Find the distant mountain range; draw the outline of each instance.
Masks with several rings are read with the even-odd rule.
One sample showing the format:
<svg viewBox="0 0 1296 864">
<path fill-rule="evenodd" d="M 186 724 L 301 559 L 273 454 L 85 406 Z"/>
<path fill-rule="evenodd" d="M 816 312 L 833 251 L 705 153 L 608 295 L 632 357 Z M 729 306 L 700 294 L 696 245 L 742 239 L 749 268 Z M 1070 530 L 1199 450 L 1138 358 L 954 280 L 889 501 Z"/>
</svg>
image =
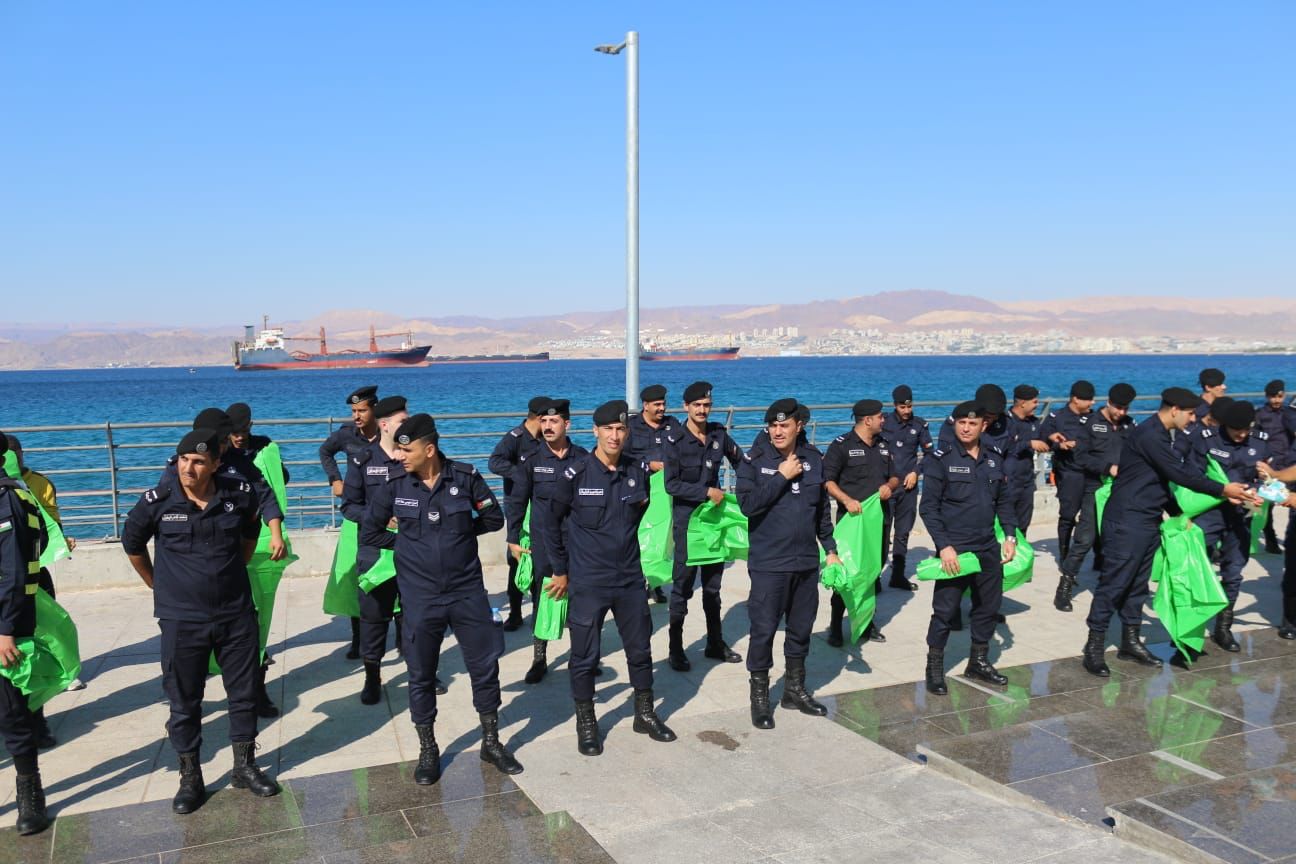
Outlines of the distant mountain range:
<svg viewBox="0 0 1296 864">
<path fill-rule="evenodd" d="M 645 337 L 707 334 L 720 340 L 757 330 L 796 327 L 800 337 L 813 338 L 841 329 L 876 330 L 887 333 L 968 328 L 981 332 L 1009 331 L 1132 338 L 1155 336 L 1234 339 L 1240 349 L 1258 338 L 1296 340 L 1296 298 L 1227 298 L 1204 300 L 1157 297 L 1107 297 L 998 303 L 971 296 L 935 291 L 903 291 L 805 303 L 644 308 L 640 317 Z M 431 343 L 435 354 L 514 353 L 544 350 L 544 343 L 556 340 L 571 342 L 615 338 L 624 327 L 623 309 L 604 311 L 574 311 L 548 316 L 493 318 L 466 316 L 407 318 L 377 310 L 331 310 L 305 320 L 271 321 L 295 336 L 312 337 L 325 326 L 331 350 L 367 345 L 369 324 L 381 331 L 412 331 L 420 344 Z M 0 368 L 71 368 L 116 365 L 219 365 L 231 362 L 231 341 L 242 337 L 242 327 L 184 328 L 126 324 L 80 325 L 63 329 L 46 325 L 0 325 Z M 553 351 L 555 357 L 613 355 L 618 352 L 596 348 Z M 248 320 L 258 320 L 260 310 L 248 309 Z"/>
</svg>

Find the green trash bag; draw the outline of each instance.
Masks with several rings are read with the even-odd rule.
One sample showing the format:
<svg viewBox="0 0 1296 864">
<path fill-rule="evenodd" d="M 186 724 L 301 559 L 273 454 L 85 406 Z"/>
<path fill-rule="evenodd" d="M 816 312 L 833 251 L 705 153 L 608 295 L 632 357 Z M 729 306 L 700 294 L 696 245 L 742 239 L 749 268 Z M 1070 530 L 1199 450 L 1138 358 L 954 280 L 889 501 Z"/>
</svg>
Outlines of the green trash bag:
<svg viewBox="0 0 1296 864">
<path fill-rule="evenodd" d="M 323 600 L 323 610 L 326 615 L 356 618 L 360 616 L 358 593 L 358 570 L 356 559 L 358 544 L 358 526 L 356 522 L 344 519 L 340 529 L 329 578 L 325 585 Z"/>
<path fill-rule="evenodd" d="M 842 563 L 823 568 L 820 581 L 827 587 L 837 592 L 843 601 L 851 624 L 852 641 L 857 642 L 872 621 L 876 605 L 876 581 L 881 569 L 881 556 L 883 525 L 882 504 L 875 494 L 861 503 L 860 514 L 847 514 L 835 526 L 833 534 L 837 544 L 837 553 Z"/>
<path fill-rule="evenodd" d="M 671 583 L 673 578 L 674 543 L 672 533 L 672 498 L 665 492 L 663 472 L 658 471 L 649 478 L 649 503 L 639 525 L 638 534 L 641 558 L 641 568 L 649 587 L 660 587 Z"/>
<path fill-rule="evenodd" d="M 1194 518 L 1219 505 L 1224 499 L 1184 488 L 1171 482 L 1170 488 L 1183 515 Z M 1205 476 L 1222 484 L 1227 484 L 1229 480 L 1217 461 L 1208 455 Z"/>
<path fill-rule="evenodd" d="M 1192 655 L 1186 648 L 1200 652 L 1204 645 L 1204 625 L 1227 606 L 1227 598 L 1210 562 L 1202 531 L 1184 515 L 1165 520 L 1161 526 L 1161 545 L 1154 558 L 1150 578 L 1159 583 L 1151 606 L 1168 633 L 1177 650 L 1191 663 Z"/>
<path fill-rule="evenodd" d="M 539 601 L 535 614 L 534 634 L 536 638 L 547 641 L 553 641 L 561 638 L 566 623 L 569 598 L 565 595 L 561 600 L 556 600 L 549 595 L 546 590 L 552 581 L 552 577 L 546 577 L 542 583 Z"/>
<path fill-rule="evenodd" d="M 57 561 L 70 557 L 71 553 L 64 534 L 60 526 L 46 510 L 43 504 L 33 496 L 31 500 L 35 502 L 49 539 L 39 555 L 39 563 L 41 567 L 47 568 Z M 16 454 L 12 451 L 6 451 L 3 458 L 3 472 L 10 477 L 21 481 L 21 471 L 18 465 Z"/>
<path fill-rule="evenodd" d="M 716 504 L 708 500 L 697 507 L 690 516 L 687 535 L 688 549 L 686 565 L 693 566 L 747 559 L 749 544 L 748 519 L 742 512 L 735 496 L 727 493 L 722 503 Z"/>
<path fill-rule="evenodd" d="M 520 592 L 525 593 L 529 591 L 533 581 L 534 563 L 530 553 L 519 557 L 514 579 L 515 584 Z M 528 503 L 519 535 L 519 544 L 522 548 L 530 550 L 531 546 L 530 525 L 531 507 Z"/>
<path fill-rule="evenodd" d="M 1114 480 L 1111 476 L 1107 476 L 1103 481 L 1099 488 L 1094 492 L 1095 510 L 1095 529 L 1097 534 L 1101 534 L 1103 514 L 1111 494 Z"/>
<path fill-rule="evenodd" d="M 931 557 L 919 563 L 916 569 L 916 579 L 927 581 L 949 579 L 979 573 L 981 569 L 979 560 L 973 552 L 965 552 L 958 555 L 960 571 L 956 576 L 946 573 L 941 566 L 939 555 Z"/>
<path fill-rule="evenodd" d="M 1017 548 L 1012 560 L 1003 565 L 1003 591 L 1006 592 L 1032 581 L 1033 577 L 1033 565 L 1035 557 L 1035 551 L 1021 531 L 1016 530 Z M 996 517 L 995 528 L 995 535 L 1001 546 L 1004 539 L 1004 533 Z"/>
<path fill-rule="evenodd" d="M 1265 501 L 1259 510 L 1249 516 L 1250 555 L 1254 556 L 1260 552 L 1263 547 L 1261 539 L 1264 527 L 1268 519 L 1271 508 L 1271 502 Z"/>
<path fill-rule="evenodd" d="M 16 638 L 16 644 L 22 656 L 18 663 L 8 668 L 0 667 L 0 674 L 9 679 L 13 686 L 28 697 L 28 708 L 33 711 L 38 710 L 80 675 L 79 642 L 77 630 L 68 613 L 41 588 L 34 595 L 36 607 L 36 622 L 33 636 Z"/>
</svg>

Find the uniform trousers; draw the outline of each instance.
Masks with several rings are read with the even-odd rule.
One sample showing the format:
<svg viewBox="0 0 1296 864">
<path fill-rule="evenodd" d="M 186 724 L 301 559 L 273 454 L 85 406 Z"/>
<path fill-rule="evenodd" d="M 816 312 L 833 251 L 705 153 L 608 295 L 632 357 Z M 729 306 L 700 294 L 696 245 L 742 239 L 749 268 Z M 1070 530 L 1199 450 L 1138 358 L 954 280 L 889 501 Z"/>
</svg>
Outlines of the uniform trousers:
<svg viewBox="0 0 1296 864">
<path fill-rule="evenodd" d="M 1060 565 L 1061 572 L 1073 580 L 1077 578 L 1085 558 L 1094 546 L 1097 536 L 1095 495 L 1093 491 L 1083 491 L 1078 522 L 1076 522 L 1067 552 Z"/>
<path fill-rule="evenodd" d="M 1296 625 L 1296 511 L 1289 511 L 1284 540 L 1285 547 L 1283 576 L 1282 581 L 1283 615 L 1286 621 Z"/>
<path fill-rule="evenodd" d="M 720 621 L 720 594 L 724 562 L 701 565 L 686 565 L 688 524 L 687 514 L 677 510 L 673 524 L 673 535 L 675 550 L 672 574 L 672 584 L 669 607 L 671 621 L 683 621 L 688 611 L 688 602 L 693 596 L 696 584 L 700 580 L 702 591 L 702 606 L 709 625 Z"/>
<path fill-rule="evenodd" d="M 1033 516 L 1035 499 L 1036 481 L 1035 476 L 1033 472 L 1029 476 L 1010 477 L 1007 486 L 1008 496 L 1020 530 L 1025 534 L 1030 526 Z"/>
<path fill-rule="evenodd" d="M 16 688 L 7 677 L 0 677 L 0 734 L 3 738 L 6 749 L 16 762 L 23 759 L 35 759 L 37 751 L 37 738 L 38 722 L 29 708 L 28 697 Z"/>
<path fill-rule="evenodd" d="M 409 677 L 408 689 L 412 722 L 416 725 L 431 725 L 437 717 L 436 679 L 441 647 L 447 628 L 453 628 L 471 682 L 473 706 L 479 714 L 497 711 L 501 703 L 498 662 L 504 651 L 504 638 L 501 625 L 495 621 L 485 590 L 452 599 L 448 602 L 421 604 L 409 601 L 408 593 L 404 594 L 402 638 Z"/>
<path fill-rule="evenodd" d="M 235 743 L 255 741 L 257 733 L 256 699 L 260 665 L 258 620 L 255 612 L 249 611 L 232 618 L 209 622 L 195 622 L 160 619 L 163 688 L 170 702 L 170 716 L 167 724 L 170 740 L 177 753 L 188 753 L 200 750 L 202 743 L 202 705 L 210 658 L 213 654 L 220 667 L 228 703 L 230 741 Z"/>
<path fill-rule="evenodd" d="M 1058 503 L 1058 538 L 1059 544 L 1058 561 L 1065 560 L 1068 552 L 1077 517 L 1082 507 L 1085 485 L 1085 477 L 1083 472 L 1078 470 L 1057 470 L 1055 474 L 1056 488 Z"/>
<path fill-rule="evenodd" d="M 380 663 L 386 651 L 389 624 L 395 613 L 395 606 L 399 599 L 399 592 L 396 579 L 394 576 L 367 592 L 359 588 L 360 626 L 360 651 L 363 661 L 371 663 Z"/>
<path fill-rule="evenodd" d="M 1123 625 L 1137 626 L 1142 624 L 1144 607 L 1149 595 L 1149 578 L 1155 555 L 1161 545 L 1160 522 L 1134 522 L 1105 519 L 1104 558 L 1097 585 L 1094 591 L 1086 626 L 1093 631 L 1107 631 L 1112 615 L 1118 613 Z"/>
<path fill-rule="evenodd" d="M 573 579 L 570 583 L 567 622 L 571 646 L 569 669 L 573 699 L 577 701 L 593 700 L 595 672 L 601 659 L 601 635 L 606 616 L 611 613 L 625 651 L 631 685 L 636 690 L 652 689 L 653 677 L 650 644 L 652 620 L 642 582 L 617 587 L 582 584 Z"/>
<path fill-rule="evenodd" d="M 906 490 L 902 483 L 892 494 L 887 503 L 887 510 L 884 519 L 884 530 L 882 546 L 883 564 L 889 547 L 893 558 L 903 559 L 907 556 L 908 540 L 916 519 L 919 489 Z"/>
<path fill-rule="evenodd" d="M 978 573 L 933 581 L 932 614 L 926 641 L 930 648 L 943 649 L 947 643 L 952 623 L 958 615 L 964 591 L 970 590 L 972 602 L 969 620 L 970 636 L 973 643 L 989 643 L 994 634 L 997 615 L 1000 609 L 1003 593 L 1003 566 L 1001 561 L 1002 551 L 1000 545 L 992 539 L 989 545 L 975 549 L 962 549 L 976 555 L 981 569 Z"/>
<path fill-rule="evenodd" d="M 749 672 L 766 672 L 773 667 L 773 642 L 781 621 L 786 621 L 784 644 L 784 658 L 803 658 L 808 657 L 810 638 L 819 603 L 817 568 L 791 571 L 772 571 L 750 570 L 751 587 L 748 604 L 750 623 L 750 637 L 746 665 Z"/>
</svg>

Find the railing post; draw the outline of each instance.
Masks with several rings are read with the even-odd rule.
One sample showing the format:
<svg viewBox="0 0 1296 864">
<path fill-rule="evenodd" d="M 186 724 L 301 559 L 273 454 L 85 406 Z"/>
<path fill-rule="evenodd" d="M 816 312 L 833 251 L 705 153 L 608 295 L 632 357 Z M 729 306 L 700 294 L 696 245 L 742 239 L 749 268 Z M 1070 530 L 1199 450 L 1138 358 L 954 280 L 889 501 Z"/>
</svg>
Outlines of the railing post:
<svg viewBox="0 0 1296 864">
<path fill-rule="evenodd" d="M 112 539 L 119 540 L 120 512 L 118 479 L 114 445 L 111 422 L 105 422 L 105 430 L 108 453 L 110 480 L 112 515 Z"/>
</svg>

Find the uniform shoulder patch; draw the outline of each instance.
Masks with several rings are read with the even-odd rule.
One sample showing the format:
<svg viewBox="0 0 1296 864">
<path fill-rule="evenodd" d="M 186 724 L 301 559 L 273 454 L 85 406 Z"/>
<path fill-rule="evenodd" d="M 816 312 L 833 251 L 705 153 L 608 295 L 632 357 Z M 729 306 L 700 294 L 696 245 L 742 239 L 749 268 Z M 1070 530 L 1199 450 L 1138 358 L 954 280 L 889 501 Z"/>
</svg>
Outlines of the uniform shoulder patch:
<svg viewBox="0 0 1296 864">
<path fill-rule="evenodd" d="M 521 431 L 516 428 L 509 430 L 509 435 L 516 438 L 521 436 Z"/>
<path fill-rule="evenodd" d="M 149 490 L 145 494 L 144 499 L 149 503 L 153 503 L 165 499 L 168 495 L 170 490 L 168 486 L 160 486 Z"/>
<path fill-rule="evenodd" d="M 1271 439 L 1269 433 L 1263 430 L 1257 429 L 1252 432 L 1253 436 L 1257 438 L 1257 440 L 1267 440 Z"/>
<path fill-rule="evenodd" d="M 580 472 L 577 465 L 568 466 L 564 471 L 564 477 L 569 480 L 575 479 Z"/>
<path fill-rule="evenodd" d="M 834 439 L 834 443 L 839 443 L 844 442 L 846 437 L 845 435 L 841 435 Z"/>
<path fill-rule="evenodd" d="M 944 456 L 944 451 L 937 449 L 933 449 L 929 456 L 938 459 Z"/>
<path fill-rule="evenodd" d="M 1208 438 L 1212 437 L 1214 433 L 1211 429 L 1205 427 L 1201 427 L 1200 433 L 1202 438 Z"/>
</svg>

